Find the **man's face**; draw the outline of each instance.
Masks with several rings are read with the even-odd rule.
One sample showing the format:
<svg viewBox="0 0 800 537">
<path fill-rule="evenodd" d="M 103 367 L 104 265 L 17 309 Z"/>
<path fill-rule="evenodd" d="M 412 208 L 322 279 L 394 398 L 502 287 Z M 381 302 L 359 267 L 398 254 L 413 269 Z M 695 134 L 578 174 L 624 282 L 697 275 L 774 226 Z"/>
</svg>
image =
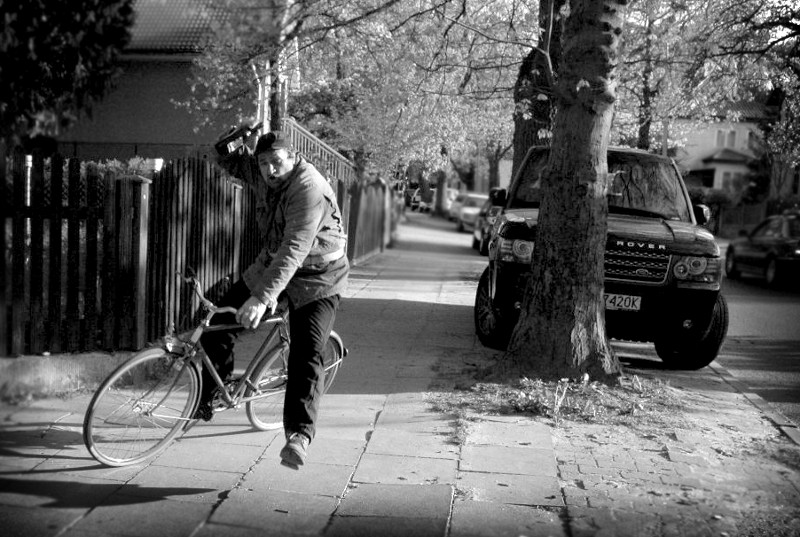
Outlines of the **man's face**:
<svg viewBox="0 0 800 537">
<path fill-rule="evenodd" d="M 293 158 L 291 158 L 286 149 L 276 149 L 261 153 L 257 156 L 257 160 L 262 176 L 269 181 L 270 179 L 279 180 L 285 178 L 293 169 L 295 163 Z"/>
</svg>

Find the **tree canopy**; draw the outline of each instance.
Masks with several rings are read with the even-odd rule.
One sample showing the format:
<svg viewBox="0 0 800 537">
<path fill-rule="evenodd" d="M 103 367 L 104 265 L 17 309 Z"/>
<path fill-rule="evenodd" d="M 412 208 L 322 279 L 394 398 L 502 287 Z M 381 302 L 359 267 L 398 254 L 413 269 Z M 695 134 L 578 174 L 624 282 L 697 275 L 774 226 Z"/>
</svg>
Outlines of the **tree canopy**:
<svg viewBox="0 0 800 537">
<path fill-rule="evenodd" d="M 450 155 L 477 151 L 476 142 L 485 140 L 487 131 L 500 134 L 492 143 L 507 146 L 511 135 L 512 91 L 516 67 L 538 31 L 527 3 L 517 0 L 491 0 L 487 2 L 455 2 L 448 0 L 420 2 L 358 1 L 334 2 L 285 3 L 292 14 L 278 26 L 259 23 L 272 11 L 243 0 L 228 0 L 230 16 L 196 65 L 195 91 L 185 104 L 209 121 L 240 121 L 252 116 L 256 94 L 253 73 L 268 64 L 272 67 L 270 84 L 282 77 L 291 94 L 288 112 L 321 137 L 355 159 L 369 157 L 372 167 L 390 169 L 395 162 L 417 159 L 433 164 L 441 160 L 443 143 Z"/>
<path fill-rule="evenodd" d="M 124 46 L 129 42 L 134 16 L 131 0 L 27 0 L 23 2 L 0 0 L 0 82 L 0 136 L 10 146 L 23 139 L 42 135 L 53 136 L 76 119 L 81 111 L 90 109 L 91 104 L 104 95 L 118 70 L 116 62 Z"/>
</svg>

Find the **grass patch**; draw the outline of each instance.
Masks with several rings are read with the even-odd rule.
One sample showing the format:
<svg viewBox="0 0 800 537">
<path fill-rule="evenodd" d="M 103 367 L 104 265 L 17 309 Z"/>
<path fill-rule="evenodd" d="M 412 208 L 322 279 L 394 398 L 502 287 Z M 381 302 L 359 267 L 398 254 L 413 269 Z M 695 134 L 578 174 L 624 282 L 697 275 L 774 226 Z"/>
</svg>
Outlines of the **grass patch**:
<svg viewBox="0 0 800 537">
<path fill-rule="evenodd" d="M 448 412 L 463 416 L 471 413 L 508 415 L 513 414 L 542 417 L 552 420 L 556 426 L 565 421 L 587 422 L 600 424 L 649 425 L 662 425 L 677 415 L 682 408 L 681 397 L 682 392 L 659 379 L 644 378 L 637 375 L 622 375 L 610 384 L 589 380 L 588 376 L 578 380 L 564 379 L 553 381 L 523 378 L 514 383 L 477 382 L 466 388 L 448 393 L 437 393 L 433 402 L 439 411 Z"/>
</svg>

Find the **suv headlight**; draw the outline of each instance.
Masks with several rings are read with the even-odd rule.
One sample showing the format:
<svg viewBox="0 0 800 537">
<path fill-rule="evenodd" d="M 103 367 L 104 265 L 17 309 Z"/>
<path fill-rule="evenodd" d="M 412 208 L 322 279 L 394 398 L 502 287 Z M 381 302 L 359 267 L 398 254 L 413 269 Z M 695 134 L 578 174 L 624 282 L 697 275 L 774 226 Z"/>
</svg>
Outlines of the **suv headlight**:
<svg viewBox="0 0 800 537">
<path fill-rule="evenodd" d="M 498 240 L 498 253 L 497 260 L 505 262 L 526 263 L 531 263 L 534 243 L 530 241 L 515 239 L 508 239 L 500 237 Z"/>
<path fill-rule="evenodd" d="M 719 282 L 723 271 L 721 271 L 722 263 L 721 258 L 713 258 L 690 256 L 680 256 L 673 267 L 673 273 L 676 279 L 706 283 L 714 283 Z"/>
</svg>

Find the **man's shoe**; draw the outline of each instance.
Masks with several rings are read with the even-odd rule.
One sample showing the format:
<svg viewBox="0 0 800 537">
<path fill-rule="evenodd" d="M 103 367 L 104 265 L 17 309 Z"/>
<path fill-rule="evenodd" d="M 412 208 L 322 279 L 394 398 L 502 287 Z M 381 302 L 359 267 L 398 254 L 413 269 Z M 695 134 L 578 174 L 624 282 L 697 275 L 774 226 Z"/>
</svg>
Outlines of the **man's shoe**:
<svg viewBox="0 0 800 537">
<path fill-rule="evenodd" d="M 281 464 L 288 467 L 296 470 L 303 465 L 307 454 L 307 450 L 310 440 L 305 434 L 299 433 L 294 433 L 289 436 L 286 444 L 280 452 Z"/>
<path fill-rule="evenodd" d="M 212 418 L 214 413 L 211 398 L 201 398 L 201 399 L 191 419 L 198 420 L 202 420 L 206 422 L 210 421 Z"/>
</svg>

